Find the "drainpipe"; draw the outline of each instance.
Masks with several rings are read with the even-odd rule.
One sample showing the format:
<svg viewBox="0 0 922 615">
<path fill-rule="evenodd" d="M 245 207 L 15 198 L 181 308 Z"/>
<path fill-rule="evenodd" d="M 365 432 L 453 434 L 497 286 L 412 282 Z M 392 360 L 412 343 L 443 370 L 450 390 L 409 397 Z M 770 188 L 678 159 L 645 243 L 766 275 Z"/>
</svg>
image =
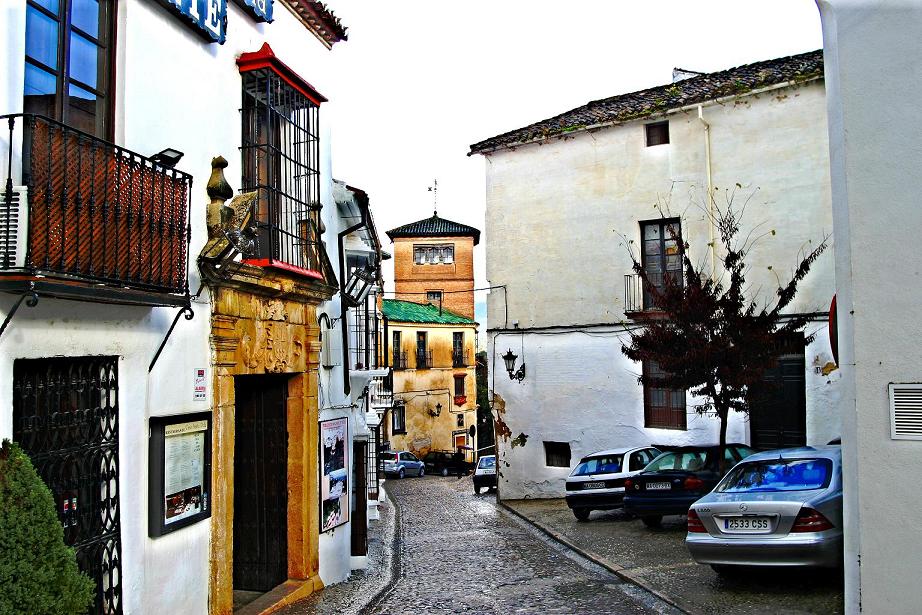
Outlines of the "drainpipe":
<svg viewBox="0 0 922 615">
<path fill-rule="evenodd" d="M 709 218 L 709 239 L 711 255 L 711 277 L 712 281 L 716 281 L 716 266 L 717 262 L 716 247 L 714 231 L 714 202 L 712 177 L 711 154 L 710 126 L 703 116 L 703 107 L 700 103 L 697 107 L 699 121 L 704 125 L 704 138 L 706 165 L 707 199 L 707 203 Z"/>
<path fill-rule="evenodd" d="M 345 395 L 351 394 L 348 328 L 348 307 L 344 293 L 346 282 L 345 258 L 343 244 L 344 238 L 353 232 L 367 226 L 368 222 L 368 202 L 359 201 L 361 212 L 361 221 L 354 225 L 338 233 L 337 241 L 340 277 L 341 321 L 341 327 L 343 358 L 343 372 L 344 376 L 343 389 Z"/>
</svg>

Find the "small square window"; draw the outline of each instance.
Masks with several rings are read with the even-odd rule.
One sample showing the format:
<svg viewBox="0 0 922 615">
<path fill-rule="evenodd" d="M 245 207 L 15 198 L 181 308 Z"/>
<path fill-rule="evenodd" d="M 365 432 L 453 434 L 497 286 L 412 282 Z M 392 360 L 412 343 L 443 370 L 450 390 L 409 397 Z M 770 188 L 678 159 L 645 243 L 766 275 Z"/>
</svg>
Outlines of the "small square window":
<svg viewBox="0 0 922 615">
<path fill-rule="evenodd" d="M 670 143 L 669 130 L 669 122 L 667 121 L 645 124 L 646 140 L 646 146 L 648 147 Z"/>
<path fill-rule="evenodd" d="M 426 297 L 427 301 L 435 303 L 442 303 L 442 291 L 426 291 Z"/>
<path fill-rule="evenodd" d="M 571 452 L 569 443 L 563 442 L 554 442 L 544 441 L 544 445 L 546 460 L 546 465 L 550 467 L 564 467 L 569 468 L 570 464 Z"/>
<path fill-rule="evenodd" d="M 456 426 L 459 428 L 464 428 L 465 424 L 464 414 L 457 414 L 456 417 Z"/>
</svg>

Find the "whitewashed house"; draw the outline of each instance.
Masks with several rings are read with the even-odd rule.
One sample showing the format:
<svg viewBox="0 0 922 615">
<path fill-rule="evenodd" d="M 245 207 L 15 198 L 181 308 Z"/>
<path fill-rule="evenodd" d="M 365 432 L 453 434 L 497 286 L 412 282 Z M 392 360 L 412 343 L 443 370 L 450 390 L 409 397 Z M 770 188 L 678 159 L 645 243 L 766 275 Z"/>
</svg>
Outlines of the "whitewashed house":
<svg viewBox="0 0 922 615">
<path fill-rule="evenodd" d="M 670 226 L 689 244 L 693 262 L 718 262 L 710 247 L 717 237 L 708 217 L 709 192 L 721 203 L 733 192 L 738 211 L 750 195 L 740 236 L 765 234 L 747 255 L 749 287 L 768 301 L 796 264 L 801 250 L 822 240 L 832 229 L 822 51 L 817 51 L 705 74 L 678 71 L 673 83 L 589 103 L 555 117 L 475 143 L 470 153 L 485 156 L 487 187 L 487 278 L 494 289 L 489 298 L 489 349 L 499 370 L 492 379 L 495 411 L 512 436 L 500 445 L 502 476 L 499 492 L 506 498 L 560 497 L 566 475 L 583 454 L 617 446 L 717 443 L 719 421 L 694 413 L 694 401 L 687 393 L 639 386 L 637 375 L 656 366 L 634 364 L 620 353 L 629 329 L 642 321 L 649 311 L 628 251 L 641 255 L 649 273 L 660 276 L 680 262 Z M 834 407 L 840 389 L 825 324 L 835 285 L 831 249 L 814 265 L 789 312 L 815 316 L 806 334 L 821 331 L 806 349 L 785 349 L 770 376 L 777 384 L 775 401 L 784 412 L 763 413 L 759 422 L 732 414 L 727 439 L 768 448 L 784 445 L 824 443 L 840 435 L 840 419 Z M 524 363 L 524 379 L 514 379 L 504 374 L 502 355 L 516 354 L 513 374 Z"/>
<path fill-rule="evenodd" d="M 353 440 L 367 440 L 365 382 L 378 374 L 364 362 L 356 375 L 342 359 L 321 361 L 323 344 L 355 319 L 339 303 L 351 288 L 359 306 L 367 285 L 379 285 L 380 252 L 372 225 L 354 227 L 368 206 L 336 202 L 329 144 L 337 79 L 330 62 L 333 44 L 346 39 L 345 27 L 320 1 L 301 0 L 13 0 L 0 6 L 6 36 L 0 50 L 0 125 L 0 437 L 17 440 L 32 456 L 53 492 L 68 543 L 78 545 L 78 563 L 97 581 L 96 613 L 230 613 L 244 599 L 254 613 L 344 579 L 363 559 L 365 465 L 357 462 Z M 342 260 L 360 253 L 371 268 L 351 284 Z"/>
</svg>

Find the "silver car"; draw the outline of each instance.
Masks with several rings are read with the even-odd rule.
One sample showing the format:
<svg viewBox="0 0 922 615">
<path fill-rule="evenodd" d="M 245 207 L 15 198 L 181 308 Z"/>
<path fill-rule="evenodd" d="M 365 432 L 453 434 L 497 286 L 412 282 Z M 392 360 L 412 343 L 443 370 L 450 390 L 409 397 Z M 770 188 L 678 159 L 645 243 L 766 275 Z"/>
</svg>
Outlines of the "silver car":
<svg viewBox="0 0 922 615">
<path fill-rule="evenodd" d="M 838 446 L 778 450 L 753 454 L 733 467 L 711 492 L 694 503 L 689 510 L 686 544 L 694 560 L 703 564 L 710 564 L 718 573 L 731 573 L 739 565 L 764 566 L 806 566 L 835 567 L 841 565 L 843 552 L 841 450 Z"/>
</svg>

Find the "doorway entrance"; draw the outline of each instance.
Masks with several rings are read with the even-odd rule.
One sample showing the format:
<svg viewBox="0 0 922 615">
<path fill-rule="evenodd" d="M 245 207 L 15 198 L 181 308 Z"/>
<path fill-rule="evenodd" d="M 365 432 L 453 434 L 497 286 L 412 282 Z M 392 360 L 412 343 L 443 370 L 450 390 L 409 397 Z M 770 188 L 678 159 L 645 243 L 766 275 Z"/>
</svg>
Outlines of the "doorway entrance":
<svg viewBox="0 0 922 615">
<path fill-rule="evenodd" d="M 233 549 L 233 589 L 266 592 L 288 579 L 287 531 L 288 491 L 288 445 L 287 408 L 288 376 L 283 375 L 235 376 L 234 485 Z"/>
<path fill-rule="evenodd" d="M 805 391 L 806 381 L 803 336 L 793 336 L 779 351 L 778 357 L 774 365 L 766 370 L 761 383 L 751 389 L 752 401 L 752 409 L 750 415 L 750 441 L 753 448 L 761 450 L 806 446 L 806 396 Z"/>
</svg>

